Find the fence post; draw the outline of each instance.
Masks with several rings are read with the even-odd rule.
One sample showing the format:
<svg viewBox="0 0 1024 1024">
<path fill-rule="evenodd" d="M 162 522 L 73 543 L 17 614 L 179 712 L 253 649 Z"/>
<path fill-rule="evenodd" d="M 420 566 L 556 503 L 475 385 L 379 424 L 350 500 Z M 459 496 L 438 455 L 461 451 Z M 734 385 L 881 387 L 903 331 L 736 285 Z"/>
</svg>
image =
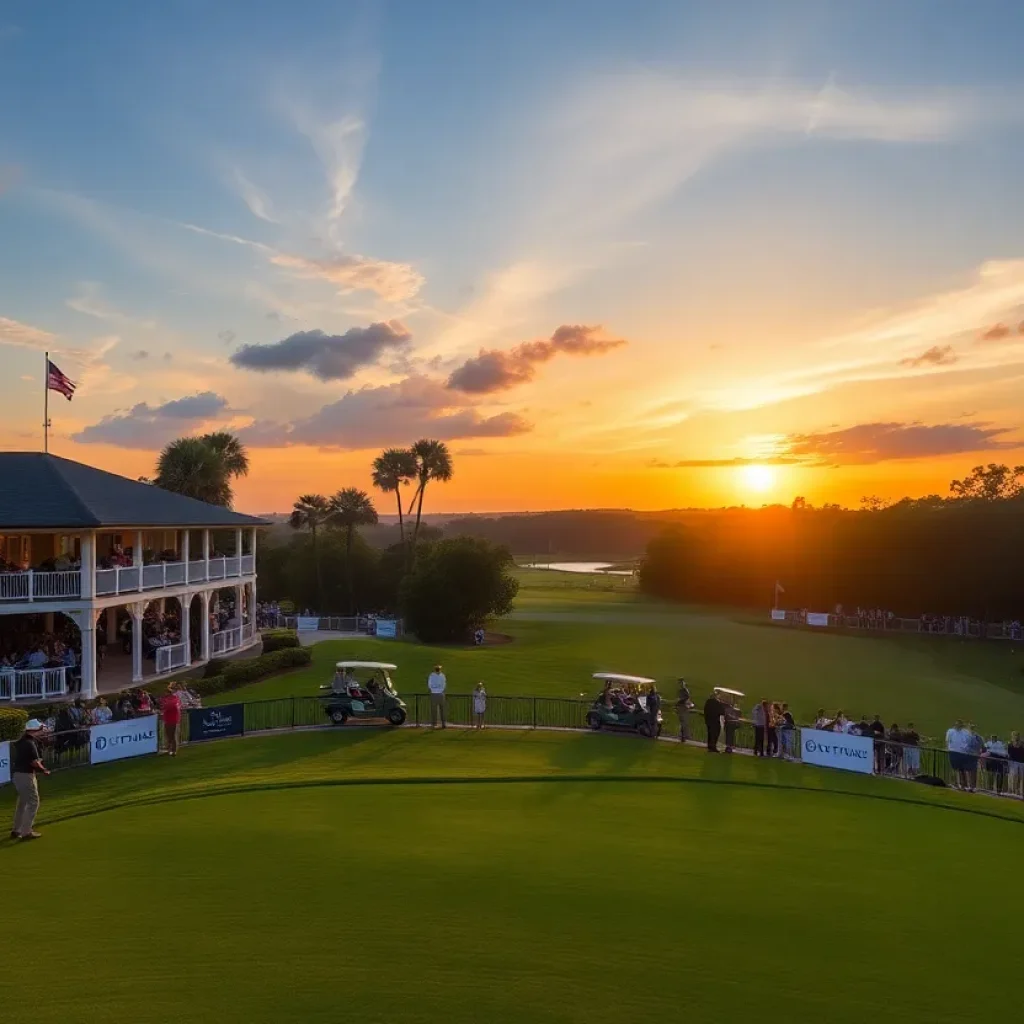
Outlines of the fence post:
<svg viewBox="0 0 1024 1024">
<path fill-rule="evenodd" d="M 534 729 L 538 728 L 537 727 L 537 698 L 535 695 L 532 699 L 532 724 Z"/>
<path fill-rule="evenodd" d="M 414 699 L 415 703 L 415 726 L 418 727 L 420 726 L 420 696 L 417 692 Z"/>
<path fill-rule="evenodd" d="M 294 730 L 296 727 L 296 697 L 293 695 L 291 698 L 291 728 Z"/>
</svg>

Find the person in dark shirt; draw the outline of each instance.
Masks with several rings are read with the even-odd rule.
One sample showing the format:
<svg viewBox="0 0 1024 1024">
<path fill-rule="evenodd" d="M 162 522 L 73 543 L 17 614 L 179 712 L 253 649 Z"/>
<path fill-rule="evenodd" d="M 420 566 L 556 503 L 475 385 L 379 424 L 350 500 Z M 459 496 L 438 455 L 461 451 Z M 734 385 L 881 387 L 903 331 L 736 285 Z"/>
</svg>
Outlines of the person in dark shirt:
<svg viewBox="0 0 1024 1024">
<path fill-rule="evenodd" d="M 911 721 L 901 735 L 903 746 L 903 763 L 904 773 L 909 777 L 913 777 L 920 773 L 920 735 Z"/>
<path fill-rule="evenodd" d="M 11 760 L 12 782 L 17 793 L 17 799 L 11 838 L 24 841 L 39 838 L 39 833 L 33 830 L 34 820 L 40 803 L 36 776 L 41 773 L 48 776 L 50 772 L 43 765 L 37 740 L 43 727 L 41 722 L 36 719 L 31 719 L 26 723 L 24 735 L 11 745 Z"/>
<path fill-rule="evenodd" d="M 650 738 L 654 739 L 658 739 L 658 718 L 661 705 L 661 698 L 655 686 L 652 683 L 650 691 L 647 695 L 646 700 L 646 708 L 650 724 Z"/>
<path fill-rule="evenodd" d="M 1024 797 L 1024 743 L 1021 738 L 1020 733 L 1015 731 L 1011 733 L 1010 741 L 1007 748 L 1007 753 L 1009 761 L 1009 781 L 1011 794 L 1020 797 Z"/>
<path fill-rule="evenodd" d="M 885 744 L 881 742 L 885 737 L 886 732 L 885 727 L 878 714 L 876 714 L 872 722 L 870 723 L 868 733 L 863 735 L 870 735 L 874 741 L 874 749 L 875 769 L 876 773 L 881 774 L 884 772 L 885 764 Z"/>
<path fill-rule="evenodd" d="M 713 691 L 706 701 L 703 710 L 707 734 L 707 751 L 715 753 L 719 752 L 717 745 L 721 730 L 721 720 L 724 713 L 724 706 Z"/>
<path fill-rule="evenodd" d="M 678 695 L 676 705 L 676 710 L 680 726 L 680 741 L 685 744 L 690 738 L 689 717 L 694 707 L 688 686 L 683 678 L 678 678 Z"/>
</svg>

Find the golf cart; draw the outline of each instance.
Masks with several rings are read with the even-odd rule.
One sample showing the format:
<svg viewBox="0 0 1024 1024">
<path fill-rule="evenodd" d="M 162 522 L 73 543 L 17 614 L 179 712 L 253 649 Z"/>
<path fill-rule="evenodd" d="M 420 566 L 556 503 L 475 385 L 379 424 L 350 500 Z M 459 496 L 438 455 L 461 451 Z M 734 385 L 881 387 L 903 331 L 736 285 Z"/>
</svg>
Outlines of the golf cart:
<svg viewBox="0 0 1024 1024">
<path fill-rule="evenodd" d="M 330 691 L 320 698 L 326 715 L 335 725 L 344 725 L 349 719 L 364 720 L 384 719 L 393 726 L 401 726 L 407 718 L 406 706 L 394 689 L 390 674 L 398 668 L 393 664 L 359 661 L 341 661 L 336 664 L 336 673 L 331 683 L 320 687 L 321 691 Z M 356 676 L 357 671 L 362 678 Z"/>
<path fill-rule="evenodd" d="M 604 684 L 602 691 L 594 701 L 586 716 L 587 726 L 594 731 L 605 729 L 632 731 L 646 737 L 652 737 L 653 727 L 646 705 L 646 697 L 655 681 L 649 678 L 609 673 L 594 673 L 593 678 Z M 660 735 L 662 728 L 662 715 L 659 709 L 657 716 L 656 735 Z"/>
</svg>

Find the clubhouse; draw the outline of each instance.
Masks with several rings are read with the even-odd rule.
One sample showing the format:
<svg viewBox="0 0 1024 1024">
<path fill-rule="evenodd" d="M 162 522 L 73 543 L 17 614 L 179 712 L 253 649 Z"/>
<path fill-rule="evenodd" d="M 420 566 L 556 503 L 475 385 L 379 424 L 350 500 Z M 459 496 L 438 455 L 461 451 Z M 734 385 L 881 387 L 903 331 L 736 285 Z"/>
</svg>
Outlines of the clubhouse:
<svg viewBox="0 0 1024 1024">
<path fill-rule="evenodd" d="M 265 521 L 49 454 L 10 451 L 0 458 L 0 702 L 57 698 L 72 694 L 88 698 L 175 673 L 256 644 L 256 532 Z"/>
</svg>

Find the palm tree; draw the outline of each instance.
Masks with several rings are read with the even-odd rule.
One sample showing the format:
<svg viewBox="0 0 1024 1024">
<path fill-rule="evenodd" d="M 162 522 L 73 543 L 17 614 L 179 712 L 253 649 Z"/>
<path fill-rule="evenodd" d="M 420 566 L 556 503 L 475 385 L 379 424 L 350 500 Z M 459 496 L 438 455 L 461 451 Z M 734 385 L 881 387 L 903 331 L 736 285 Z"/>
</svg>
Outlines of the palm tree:
<svg viewBox="0 0 1024 1024">
<path fill-rule="evenodd" d="M 421 439 L 412 446 L 411 451 L 415 459 L 418 485 L 408 509 L 411 516 L 414 503 L 416 507 L 416 515 L 411 548 L 414 555 L 420 528 L 425 491 L 428 481 L 446 482 L 450 481 L 454 472 L 451 454 L 446 444 L 439 440 Z"/>
<path fill-rule="evenodd" d="M 401 487 L 407 485 L 410 480 L 416 477 L 418 468 L 416 458 L 412 451 L 405 449 L 390 448 L 383 451 L 373 462 L 372 477 L 373 485 L 382 491 L 395 493 L 398 512 L 401 543 L 405 545 L 404 517 L 401 496 Z"/>
<path fill-rule="evenodd" d="M 346 578 L 349 612 L 353 613 L 355 609 L 352 555 L 352 549 L 355 527 L 365 525 L 375 525 L 378 521 L 378 515 L 371 498 L 365 491 L 350 487 L 338 491 L 330 500 L 330 514 L 329 525 L 346 530 Z"/>
<path fill-rule="evenodd" d="M 153 483 L 167 490 L 210 503 L 230 508 L 233 500 L 231 482 L 233 478 L 246 475 L 249 467 L 246 449 L 236 436 L 226 432 L 218 432 L 195 437 L 183 437 L 170 442 L 160 454 Z"/>
<path fill-rule="evenodd" d="M 325 496 L 318 494 L 304 494 L 295 501 L 289 520 L 289 525 L 294 529 L 308 529 L 311 534 L 316 577 L 319 608 L 318 613 L 323 614 L 323 588 L 322 573 L 318 549 L 318 531 L 328 525 L 332 514 L 331 501 Z"/>
</svg>

